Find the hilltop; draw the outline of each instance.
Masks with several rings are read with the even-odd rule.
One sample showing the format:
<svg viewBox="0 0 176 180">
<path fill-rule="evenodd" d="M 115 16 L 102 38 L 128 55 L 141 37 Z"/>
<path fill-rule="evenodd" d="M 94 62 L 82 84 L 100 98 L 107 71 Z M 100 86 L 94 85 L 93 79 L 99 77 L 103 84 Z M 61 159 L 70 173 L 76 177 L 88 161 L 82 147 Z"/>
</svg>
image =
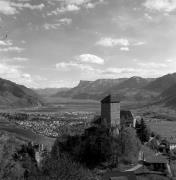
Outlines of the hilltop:
<svg viewBox="0 0 176 180">
<path fill-rule="evenodd" d="M 27 107 L 36 106 L 40 106 L 44 103 L 43 102 L 39 95 L 37 94 L 32 90 L 22 85 L 17 84 L 11 81 L 0 78 L 0 107 L 4 108 L 5 107 Z"/>
</svg>

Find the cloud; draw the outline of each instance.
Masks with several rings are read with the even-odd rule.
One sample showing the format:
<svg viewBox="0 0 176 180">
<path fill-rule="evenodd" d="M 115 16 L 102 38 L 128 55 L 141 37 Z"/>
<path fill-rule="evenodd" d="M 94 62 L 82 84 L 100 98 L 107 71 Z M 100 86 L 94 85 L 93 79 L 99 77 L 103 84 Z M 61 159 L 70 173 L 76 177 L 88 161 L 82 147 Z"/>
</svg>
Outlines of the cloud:
<svg viewBox="0 0 176 180">
<path fill-rule="evenodd" d="M 68 12 L 72 12 L 80 10 L 80 7 L 76 5 L 72 4 L 71 4 L 58 8 L 57 9 L 52 11 L 48 13 L 48 16 L 55 15 L 59 15 L 57 14 Z"/>
<path fill-rule="evenodd" d="M 93 78 L 98 77 L 102 70 L 99 68 L 97 68 L 97 65 L 103 65 L 104 64 L 104 60 L 101 58 L 97 56 L 90 54 L 84 54 L 74 57 L 72 61 L 66 62 L 60 62 L 56 64 L 56 69 L 59 71 L 71 71 L 75 72 L 75 71 L 80 74 L 80 78 Z M 96 67 L 93 66 L 95 66 L 96 64 Z"/>
<path fill-rule="evenodd" d="M 88 3 L 88 5 L 87 3 L 85 7 L 88 9 L 96 8 L 95 7 L 96 5 L 92 3 Z"/>
<path fill-rule="evenodd" d="M 121 47 L 120 50 L 123 51 L 129 51 L 130 50 L 129 47 Z"/>
<path fill-rule="evenodd" d="M 141 70 L 143 69 L 129 68 L 130 67 L 122 68 L 118 68 L 110 67 L 102 71 L 102 74 L 109 75 L 121 75 L 125 74 L 129 76 L 133 74 L 137 74 L 135 73 L 143 71 Z"/>
<path fill-rule="evenodd" d="M 28 3 L 26 2 L 28 1 L 22 1 L 18 2 L 18 3 L 6 0 L 0 0 L 0 13 L 2 13 L 6 15 L 13 15 L 19 13 L 18 9 L 21 10 L 25 8 L 27 8 L 31 10 L 41 10 L 46 6 L 43 3 L 38 5 L 32 5 Z"/>
<path fill-rule="evenodd" d="M 147 13 L 144 13 L 144 16 L 147 20 L 152 21 L 153 20 L 152 16 Z"/>
<path fill-rule="evenodd" d="M 56 22 L 58 23 L 45 23 L 43 26 L 45 30 L 57 29 L 62 25 L 68 25 L 72 23 L 72 19 L 68 18 L 63 18 L 61 19 L 60 19 Z"/>
<path fill-rule="evenodd" d="M 144 4 L 144 5 L 147 9 L 160 11 L 169 12 L 170 12 L 176 9 L 176 1 L 174 0 L 146 0 Z"/>
<path fill-rule="evenodd" d="M 12 58 L 12 61 L 23 62 L 25 62 L 29 60 L 28 58 L 22 57 L 16 57 Z"/>
<path fill-rule="evenodd" d="M 83 8 L 92 9 L 90 8 L 94 8 L 97 7 L 95 6 L 104 2 L 104 0 L 93 0 L 95 1 L 91 0 L 53 0 L 56 2 L 60 2 L 60 7 L 48 13 L 48 16 L 55 15 L 57 15 L 61 13 L 70 12 L 74 12 L 78 11 Z M 49 3 L 54 5 L 53 1 L 52 3 Z"/>
<path fill-rule="evenodd" d="M 97 64 L 102 65 L 104 64 L 104 59 L 101 58 L 95 55 L 89 54 L 83 54 L 81 55 L 76 57 L 76 60 L 80 62 L 87 63 Z"/>
<path fill-rule="evenodd" d="M 68 25 L 72 23 L 72 19 L 68 18 L 63 18 L 57 21 L 61 24 Z"/>
<path fill-rule="evenodd" d="M 0 40 L 0 46 L 9 46 L 13 45 L 12 41 L 8 40 L 6 41 Z"/>
<path fill-rule="evenodd" d="M 21 11 L 23 8 L 27 8 L 31 10 L 42 10 L 45 6 L 43 3 L 38 5 L 32 5 L 28 3 L 12 3 L 10 4 L 12 7 L 19 8 Z"/>
<path fill-rule="evenodd" d="M 25 49 L 23 48 L 18 47 L 16 46 L 12 46 L 14 47 L 0 48 L 0 52 L 15 52 L 19 53 L 23 51 Z"/>
<path fill-rule="evenodd" d="M 64 71 L 68 71 L 74 69 L 78 69 L 82 71 L 93 71 L 94 70 L 91 66 L 75 62 L 71 62 L 73 61 L 69 62 L 61 62 L 56 64 L 56 69 L 59 70 Z"/>
<path fill-rule="evenodd" d="M 17 11 L 15 7 L 11 6 L 11 5 L 10 1 L 4 0 L 0 0 L 0 13 L 2 13 L 6 15 L 13 15 L 17 13 Z"/>
<path fill-rule="evenodd" d="M 146 44 L 146 42 L 142 41 L 138 41 L 140 42 L 136 42 L 132 45 L 137 46 L 141 46 Z"/>
<path fill-rule="evenodd" d="M 97 43 L 96 41 L 96 45 L 98 45 L 106 47 L 113 47 L 118 45 L 129 46 L 130 44 L 128 40 L 126 39 L 121 38 L 119 39 L 108 37 L 104 37 L 106 38 L 101 38 Z"/>
<path fill-rule="evenodd" d="M 58 29 L 59 28 L 61 24 L 59 23 L 51 24 L 47 23 L 46 22 L 43 26 L 45 30 Z"/>
<path fill-rule="evenodd" d="M 154 69 L 159 68 L 166 68 L 168 65 L 164 63 L 163 63 L 149 62 L 147 63 L 138 63 L 138 65 L 144 68 L 156 68 Z"/>
<path fill-rule="evenodd" d="M 20 68 L 19 66 L 13 65 L 9 65 L 4 63 L 0 63 L 0 77 L 2 77 L 2 78 L 10 80 L 19 84 L 23 84 L 29 87 L 31 87 L 35 85 L 35 84 L 30 74 L 26 73 L 23 73 Z"/>
</svg>

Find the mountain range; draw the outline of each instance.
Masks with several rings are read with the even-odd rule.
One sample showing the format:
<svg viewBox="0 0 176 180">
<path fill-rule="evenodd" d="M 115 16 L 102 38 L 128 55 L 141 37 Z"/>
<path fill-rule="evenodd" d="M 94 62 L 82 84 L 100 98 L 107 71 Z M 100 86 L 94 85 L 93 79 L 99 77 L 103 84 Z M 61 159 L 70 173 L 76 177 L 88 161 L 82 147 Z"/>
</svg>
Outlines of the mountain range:
<svg viewBox="0 0 176 180">
<path fill-rule="evenodd" d="M 15 83 L 8 80 L 2 79 L 0 77 L 0 106 L 1 108 L 8 107 L 26 107 L 37 106 L 41 106 L 43 103 L 42 98 L 36 93 L 30 89 L 22 85 L 19 85 Z"/>
<path fill-rule="evenodd" d="M 43 88 L 45 89 L 39 88 L 41 89 L 31 89 L 38 94 L 43 97 L 46 97 L 54 95 L 58 93 L 64 92 L 70 89 L 71 88 Z"/>
<path fill-rule="evenodd" d="M 164 103 L 170 106 L 176 105 L 176 73 L 172 73 L 174 74 L 168 74 L 158 78 L 151 78 L 133 77 L 129 78 L 111 79 L 99 79 L 95 81 L 82 81 L 82 79 L 78 85 L 79 86 L 77 86 L 73 88 L 65 90 L 67 91 L 58 92 L 55 94 L 51 96 L 55 97 L 70 97 L 74 99 L 92 99 L 99 100 L 110 93 L 118 95 L 120 100 L 145 101 L 143 100 L 152 101 L 158 101 L 162 103 Z"/>
<path fill-rule="evenodd" d="M 100 100 L 104 97 L 109 94 L 114 94 L 118 95 L 120 100 L 129 101 L 147 101 L 158 102 L 164 104 L 168 106 L 175 107 L 176 105 L 176 73 L 168 74 L 158 78 L 151 78 L 133 77 L 129 78 L 109 79 L 100 79 L 93 81 L 85 81 L 81 80 L 77 86 L 73 88 L 56 88 L 34 89 L 30 89 L 24 86 L 15 83 L 8 80 L 2 79 L 0 77 L 0 107 L 19 107 L 40 106 L 44 104 L 42 97 L 54 97 L 52 98 L 63 97 L 77 99 L 89 99 Z"/>
</svg>

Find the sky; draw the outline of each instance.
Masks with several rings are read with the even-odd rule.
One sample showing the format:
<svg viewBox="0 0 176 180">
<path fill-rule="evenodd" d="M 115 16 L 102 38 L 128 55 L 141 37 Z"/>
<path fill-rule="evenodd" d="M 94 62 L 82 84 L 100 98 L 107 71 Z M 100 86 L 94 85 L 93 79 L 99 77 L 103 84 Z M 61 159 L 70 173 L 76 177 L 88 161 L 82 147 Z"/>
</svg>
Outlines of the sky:
<svg viewBox="0 0 176 180">
<path fill-rule="evenodd" d="M 137 76 L 146 77 L 158 77 L 170 73 L 176 72 L 176 0 L 0 0 L 0 77 L 26 86 L 32 88 L 72 87 L 77 85 L 80 80 L 87 80 L 106 79 Z"/>
</svg>

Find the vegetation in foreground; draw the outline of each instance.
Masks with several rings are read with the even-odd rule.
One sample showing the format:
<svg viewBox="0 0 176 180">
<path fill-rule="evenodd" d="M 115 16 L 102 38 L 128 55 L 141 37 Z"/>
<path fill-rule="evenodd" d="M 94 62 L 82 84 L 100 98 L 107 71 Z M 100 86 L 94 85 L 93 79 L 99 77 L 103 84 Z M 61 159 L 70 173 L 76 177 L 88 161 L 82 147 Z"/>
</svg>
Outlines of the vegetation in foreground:
<svg viewBox="0 0 176 180">
<path fill-rule="evenodd" d="M 0 138 L 1 142 L 0 151 L 0 179 L 5 180 L 17 179 L 21 180 L 26 179 L 33 180 L 42 179 L 51 180 L 49 179 L 60 180 L 101 180 L 101 176 L 99 176 L 98 169 L 105 170 L 113 168 L 118 168 L 119 170 L 123 170 L 132 167 L 131 164 L 136 164 L 138 160 L 138 155 L 141 148 L 141 143 L 144 144 L 149 140 L 151 134 L 159 140 L 161 138 L 150 132 L 143 119 L 140 124 L 137 125 L 137 130 L 130 128 L 125 128 L 120 132 L 119 136 L 114 136 L 109 133 L 108 129 L 102 126 L 94 126 L 89 128 L 81 135 L 70 136 L 67 134 L 57 138 L 52 148 L 51 152 L 44 151 L 40 162 L 36 162 L 35 150 L 31 144 L 26 141 L 16 138 L 6 133 L 1 133 Z M 136 177 L 140 180 L 154 179 L 152 180 L 162 179 L 164 180 L 168 178 L 156 175 L 149 176 L 139 175 Z M 148 146 L 152 150 L 158 150 L 154 139 Z M 175 157 L 175 153 L 173 152 L 172 157 Z M 172 166 L 174 168 L 174 160 Z"/>
</svg>

